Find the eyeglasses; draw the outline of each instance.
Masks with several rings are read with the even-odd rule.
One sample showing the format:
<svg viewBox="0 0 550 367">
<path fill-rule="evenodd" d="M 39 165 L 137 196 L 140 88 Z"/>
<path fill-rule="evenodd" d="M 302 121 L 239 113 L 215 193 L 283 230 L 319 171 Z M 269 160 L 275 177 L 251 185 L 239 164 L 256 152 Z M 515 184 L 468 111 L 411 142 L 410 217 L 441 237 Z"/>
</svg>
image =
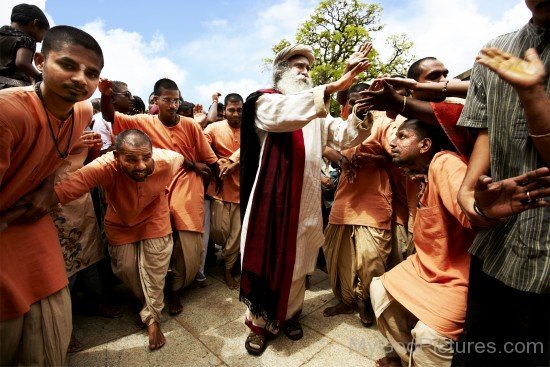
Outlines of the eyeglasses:
<svg viewBox="0 0 550 367">
<path fill-rule="evenodd" d="M 113 92 L 112 95 L 123 95 L 127 97 L 128 99 L 132 99 L 132 93 L 129 91 L 126 91 L 118 93 Z"/>
<path fill-rule="evenodd" d="M 170 104 L 174 103 L 175 104 L 180 104 L 181 102 L 181 100 L 179 99 L 161 98 L 160 100 L 164 103 Z"/>
</svg>

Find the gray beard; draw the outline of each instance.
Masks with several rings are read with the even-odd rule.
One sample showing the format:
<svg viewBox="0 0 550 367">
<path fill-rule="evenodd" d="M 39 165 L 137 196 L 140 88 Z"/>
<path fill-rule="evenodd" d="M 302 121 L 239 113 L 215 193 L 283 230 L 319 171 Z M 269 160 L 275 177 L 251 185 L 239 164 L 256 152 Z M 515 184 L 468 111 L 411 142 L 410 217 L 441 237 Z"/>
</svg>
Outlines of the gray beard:
<svg viewBox="0 0 550 367">
<path fill-rule="evenodd" d="M 312 88 L 312 81 L 310 77 L 304 78 L 302 76 L 296 75 L 296 73 L 290 69 L 287 69 L 282 75 L 280 80 L 276 83 L 275 88 L 280 91 L 284 94 L 295 94 Z"/>
</svg>

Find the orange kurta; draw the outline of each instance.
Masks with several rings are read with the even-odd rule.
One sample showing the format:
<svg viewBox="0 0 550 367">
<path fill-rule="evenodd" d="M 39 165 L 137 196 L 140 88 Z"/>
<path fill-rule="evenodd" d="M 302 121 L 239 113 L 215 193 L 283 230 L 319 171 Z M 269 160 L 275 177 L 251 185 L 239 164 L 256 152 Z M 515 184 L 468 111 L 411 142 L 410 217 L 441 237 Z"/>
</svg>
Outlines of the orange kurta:
<svg viewBox="0 0 550 367">
<path fill-rule="evenodd" d="M 353 225 L 368 226 L 380 229 L 390 230 L 392 213 L 392 194 L 389 179 L 384 165 L 364 167 L 359 169 L 351 184 L 344 175 L 340 178 L 334 201 L 329 218 L 329 223 L 339 225 Z M 383 130 L 382 119 L 376 119 L 373 124 L 371 135 L 361 145 L 342 152 L 349 160 L 359 151 L 374 154 L 385 154 L 383 147 L 379 143 Z"/>
<path fill-rule="evenodd" d="M 217 158 L 200 128 L 192 119 L 180 116 L 179 123 L 172 127 L 165 126 L 159 119 L 157 115 L 142 114 L 131 116 L 115 112 L 113 127 L 113 133 L 117 134 L 128 129 L 138 129 L 146 133 L 152 140 L 154 147 L 176 151 L 189 160 L 211 164 L 216 162 Z M 202 178 L 194 171 L 187 169 L 182 169 L 171 184 L 169 202 L 173 225 L 176 230 L 180 230 L 200 232 L 204 232 L 204 190 Z"/>
<path fill-rule="evenodd" d="M 40 100 L 32 87 L 3 89 L 0 93 L 0 212 L 4 212 L 25 195 L 35 190 L 46 177 L 55 172 L 61 163 L 49 130 L 47 117 Z M 0 233 L 1 254 L 0 259 L 0 321 L 16 318 L 27 312 L 32 304 L 58 291 L 67 285 L 67 277 L 56 228 L 50 216 L 46 215 L 37 221 L 26 224 L 11 224 Z M 81 102 L 74 105 L 74 124 L 70 145 L 74 146 L 86 126 L 90 123 L 92 115 L 92 105 L 88 102 Z M 71 131 L 72 117 L 62 123 L 49 113 L 54 133 L 58 138 L 58 145 L 61 151 L 65 150 Z"/>
<path fill-rule="evenodd" d="M 55 191 L 61 205 L 76 199 L 98 185 L 103 188 L 108 205 L 105 220 L 105 231 L 110 245 L 121 245 L 166 236 L 172 232 L 170 221 L 168 201 L 168 186 L 183 164 L 183 156 L 172 151 L 159 149 L 153 149 L 153 157 L 155 164 L 153 173 L 142 182 L 135 181 L 121 169 L 112 152 L 105 154 L 72 174 L 66 179 L 55 184 Z"/>
<path fill-rule="evenodd" d="M 470 257 L 468 250 L 473 241 L 475 234 L 457 202 L 457 193 L 465 174 L 467 166 L 454 152 L 440 152 L 435 155 L 429 167 L 427 186 L 420 202 L 420 207 L 417 212 L 414 230 L 414 242 L 417 252 L 383 275 L 381 279 L 386 289 L 394 298 L 423 322 L 440 333 L 454 340 L 461 334 L 465 318 L 468 286 Z"/>
<path fill-rule="evenodd" d="M 232 157 L 236 151 L 240 149 L 240 128 L 232 128 L 226 120 L 212 123 L 205 128 L 204 133 L 207 139 L 211 145 L 218 158 L 228 158 L 233 159 Z M 216 194 L 213 181 L 206 192 L 213 198 L 227 202 L 236 203 L 240 203 L 240 195 L 239 190 L 240 186 L 239 175 L 239 168 L 237 167 L 232 173 L 224 178 L 223 183 L 223 188 L 220 194 Z"/>
</svg>

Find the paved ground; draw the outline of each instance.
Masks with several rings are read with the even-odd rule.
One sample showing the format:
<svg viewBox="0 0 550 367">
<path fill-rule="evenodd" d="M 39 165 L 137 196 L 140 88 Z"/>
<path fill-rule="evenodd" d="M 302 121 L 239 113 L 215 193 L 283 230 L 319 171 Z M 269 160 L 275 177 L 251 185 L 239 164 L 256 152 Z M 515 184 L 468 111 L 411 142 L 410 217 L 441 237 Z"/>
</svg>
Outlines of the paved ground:
<svg viewBox="0 0 550 367">
<path fill-rule="evenodd" d="M 167 341 L 163 348 L 154 352 L 149 351 L 146 331 L 138 330 L 134 323 L 139 305 L 123 286 L 117 287 L 117 300 L 124 314 L 123 318 L 115 319 L 96 317 L 74 316 L 74 333 L 84 345 L 83 350 L 68 357 L 69 366 L 254 366 L 374 366 L 374 361 L 382 357 L 385 340 L 375 327 L 366 328 L 361 325 L 358 315 L 341 315 L 329 318 L 323 317 L 322 312 L 325 307 L 336 304 L 325 273 L 317 270 L 311 279 L 311 288 L 307 291 L 301 320 L 305 336 L 299 341 L 292 342 L 282 334 L 272 341 L 261 357 L 253 357 L 244 350 L 244 341 L 248 332 L 243 322 L 245 306 L 238 301 L 238 291 L 228 289 L 223 281 L 222 267 L 216 267 L 207 272 L 209 285 L 205 288 L 186 291 L 182 298 L 184 305 L 183 312 L 176 317 L 171 317 L 165 312 L 166 320 L 162 325 Z"/>
</svg>

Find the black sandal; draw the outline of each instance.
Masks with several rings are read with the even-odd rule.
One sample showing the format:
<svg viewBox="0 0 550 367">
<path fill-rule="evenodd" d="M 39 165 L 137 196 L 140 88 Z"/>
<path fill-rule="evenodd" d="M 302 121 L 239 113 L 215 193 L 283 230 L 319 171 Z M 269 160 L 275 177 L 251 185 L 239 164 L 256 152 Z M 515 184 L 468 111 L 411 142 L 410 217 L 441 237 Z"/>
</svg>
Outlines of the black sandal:
<svg viewBox="0 0 550 367">
<path fill-rule="evenodd" d="M 283 330 L 286 336 L 291 340 L 295 341 L 301 339 L 303 336 L 303 330 L 299 321 L 290 321 L 290 320 L 285 323 Z"/>
<path fill-rule="evenodd" d="M 245 347 L 249 354 L 257 356 L 262 354 L 265 350 L 267 346 L 267 340 L 266 336 L 257 334 L 251 331 L 245 342 Z"/>
</svg>

